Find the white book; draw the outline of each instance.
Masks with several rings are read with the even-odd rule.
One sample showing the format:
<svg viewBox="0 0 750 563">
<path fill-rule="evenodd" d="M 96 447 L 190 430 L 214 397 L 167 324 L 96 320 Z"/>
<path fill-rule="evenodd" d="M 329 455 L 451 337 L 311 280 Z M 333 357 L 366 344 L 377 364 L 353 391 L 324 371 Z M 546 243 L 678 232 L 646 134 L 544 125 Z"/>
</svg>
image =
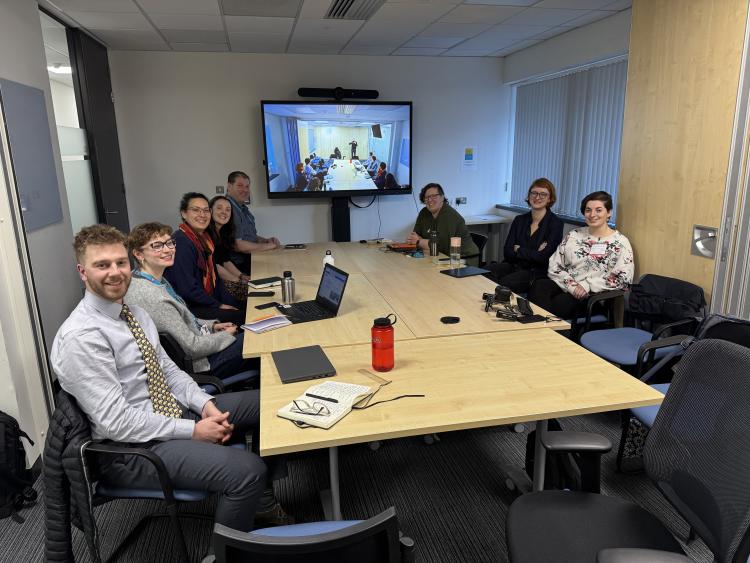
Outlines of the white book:
<svg viewBox="0 0 750 563">
<path fill-rule="evenodd" d="M 334 381 L 328 381 L 310 387 L 301 395 L 278 411 L 277 416 L 297 422 L 321 428 L 327 429 L 331 427 L 352 410 L 353 405 L 360 401 L 371 393 L 371 387 Z"/>
</svg>

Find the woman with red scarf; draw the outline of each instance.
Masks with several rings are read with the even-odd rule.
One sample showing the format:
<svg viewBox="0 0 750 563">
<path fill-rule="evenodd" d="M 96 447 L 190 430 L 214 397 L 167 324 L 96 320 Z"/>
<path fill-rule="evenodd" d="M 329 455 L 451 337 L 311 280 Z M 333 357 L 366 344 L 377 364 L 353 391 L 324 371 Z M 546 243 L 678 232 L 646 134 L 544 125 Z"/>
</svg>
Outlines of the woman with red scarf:
<svg viewBox="0 0 750 563">
<path fill-rule="evenodd" d="M 245 308 L 227 292 L 221 279 L 217 274 L 213 256 L 215 248 L 214 242 L 206 231 L 210 223 L 211 213 L 208 199 L 202 193 L 190 192 L 183 195 L 180 205 L 180 212 L 183 222 L 172 236 L 176 243 L 174 264 L 165 270 L 164 276 L 184 301 L 196 317 L 206 319 L 217 319 L 222 322 L 231 322 L 241 326 L 245 320 Z"/>
</svg>

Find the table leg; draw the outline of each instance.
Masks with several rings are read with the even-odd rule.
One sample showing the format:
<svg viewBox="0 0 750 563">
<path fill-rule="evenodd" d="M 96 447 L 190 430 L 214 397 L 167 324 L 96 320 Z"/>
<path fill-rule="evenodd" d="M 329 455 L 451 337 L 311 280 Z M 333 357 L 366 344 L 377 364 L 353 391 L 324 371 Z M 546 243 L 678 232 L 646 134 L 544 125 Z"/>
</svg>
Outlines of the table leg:
<svg viewBox="0 0 750 563">
<path fill-rule="evenodd" d="M 534 472 L 532 491 L 542 491 L 544 488 L 544 481 L 546 461 L 546 451 L 541 440 L 542 436 L 547 430 L 548 424 L 548 420 L 540 420 L 536 422 L 535 443 Z"/>
<path fill-rule="evenodd" d="M 330 447 L 329 453 L 330 489 L 321 491 L 321 501 L 323 506 L 324 514 L 326 520 L 342 520 L 340 501 L 339 476 L 338 451 L 337 447 Z"/>
</svg>

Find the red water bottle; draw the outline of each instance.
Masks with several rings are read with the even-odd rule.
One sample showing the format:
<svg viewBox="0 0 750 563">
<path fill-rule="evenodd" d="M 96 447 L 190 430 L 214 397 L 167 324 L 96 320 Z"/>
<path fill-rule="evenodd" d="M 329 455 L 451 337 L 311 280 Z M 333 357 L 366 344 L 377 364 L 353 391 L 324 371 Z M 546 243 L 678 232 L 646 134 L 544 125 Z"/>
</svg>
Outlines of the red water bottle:
<svg viewBox="0 0 750 563">
<path fill-rule="evenodd" d="M 374 370 L 382 372 L 389 371 L 394 367 L 394 331 L 393 326 L 397 320 L 395 315 L 390 314 L 385 317 L 374 319 L 374 323 L 371 330 L 372 344 L 372 366 Z M 389 318 L 393 316 L 393 321 Z"/>
</svg>

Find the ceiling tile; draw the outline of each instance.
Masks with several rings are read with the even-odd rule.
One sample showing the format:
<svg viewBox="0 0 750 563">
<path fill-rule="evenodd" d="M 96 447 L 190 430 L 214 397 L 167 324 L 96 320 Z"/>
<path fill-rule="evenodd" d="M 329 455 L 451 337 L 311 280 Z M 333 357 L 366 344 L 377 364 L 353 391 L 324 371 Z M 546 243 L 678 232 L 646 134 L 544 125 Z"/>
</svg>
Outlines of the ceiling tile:
<svg viewBox="0 0 750 563">
<path fill-rule="evenodd" d="M 279 53 L 285 52 L 289 34 L 256 33 L 234 32 L 229 32 L 229 37 L 231 50 L 235 52 Z"/>
<path fill-rule="evenodd" d="M 534 6 L 534 8 L 567 9 L 582 9 L 589 10 L 603 9 L 605 5 L 612 2 L 612 0 L 543 0 Z"/>
<path fill-rule="evenodd" d="M 571 30 L 571 28 L 567 27 L 553 27 L 533 37 L 535 39 L 541 40 L 545 40 L 559 35 Z"/>
<path fill-rule="evenodd" d="M 300 19 L 322 19 L 325 15 L 331 3 L 331 0 L 304 0 L 299 16 Z"/>
<path fill-rule="evenodd" d="M 406 48 L 439 48 L 442 50 L 452 47 L 466 39 L 461 37 L 428 37 L 418 36 L 406 42 L 403 46 Z"/>
<path fill-rule="evenodd" d="M 551 26 L 525 26 L 519 25 L 513 26 L 504 24 L 500 24 L 477 36 L 477 38 L 495 36 L 495 37 L 510 38 L 518 40 L 531 38 L 540 34 L 547 30 Z"/>
<path fill-rule="evenodd" d="M 438 56 L 446 49 L 436 48 L 416 48 L 402 47 L 393 52 L 394 55 L 421 56 Z"/>
<path fill-rule="evenodd" d="M 188 30 L 210 30 L 223 31 L 223 24 L 220 16 L 189 14 L 151 14 L 150 17 L 156 26 L 161 29 Z"/>
<path fill-rule="evenodd" d="M 611 16 L 617 12 L 593 10 L 578 18 L 566 22 L 563 26 L 569 29 L 582 26 L 605 18 Z"/>
<path fill-rule="evenodd" d="M 48 65 L 59 63 L 69 65 L 69 57 L 65 54 L 59 52 L 53 49 L 45 48 L 45 58 Z"/>
<path fill-rule="evenodd" d="M 227 39 L 224 31 L 212 30 L 176 30 L 166 29 L 161 31 L 169 43 L 226 43 Z"/>
<path fill-rule="evenodd" d="M 454 23 L 475 23 L 498 24 L 509 18 L 524 9 L 523 7 L 509 6 L 473 5 L 464 4 L 459 6 L 441 18 L 439 22 Z"/>
<path fill-rule="evenodd" d="M 155 31 L 131 30 L 95 30 L 94 34 L 100 39 L 109 47 L 116 50 L 169 50 L 169 47 Z"/>
<path fill-rule="evenodd" d="M 338 54 L 341 50 L 345 42 L 329 43 L 322 43 L 319 41 L 293 40 L 289 45 L 286 52 L 288 53 L 303 54 Z"/>
<path fill-rule="evenodd" d="M 251 33 L 249 32 L 272 34 L 287 34 L 291 31 L 294 24 L 294 18 L 280 17 L 264 17 L 242 16 L 226 16 L 225 19 L 228 32 L 238 32 Z"/>
<path fill-rule="evenodd" d="M 421 32 L 419 36 L 428 37 L 458 37 L 467 38 L 472 37 L 490 28 L 492 24 L 472 23 L 434 23 Z"/>
<path fill-rule="evenodd" d="M 222 10 L 225 15 L 240 16 L 254 16 L 285 17 L 296 18 L 299 12 L 301 0 L 221 0 L 222 6 Z"/>
<path fill-rule="evenodd" d="M 471 38 L 460 45 L 461 48 L 467 50 L 487 50 L 494 51 L 511 45 L 519 40 L 518 38 L 494 36 L 489 36 L 483 37 Z"/>
<path fill-rule="evenodd" d="M 46 28 L 42 30 L 43 36 L 43 41 L 45 45 L 60 52 L 64 53 L 68 53 L 68 48 L 66 30 L 63 28 Z"/>
<path fill-rule="evenodd" d="M 219 8 L 218 0 L 137 0 L 139 5 L 149 14 L 175 14 L 198 15 L 212 15 L 217 16 L 221 15 Z"/>
<path fill-rule="evenodd" d="M 464 4 L 473 4 L 496 5 L 521 6 L 529 6 L 533 5 L 540 0 L 464 0 Z"/>
<path fill-rule="evenodd" d="M 493 54 L 495 56 L 505 56 L 529 47 L 542 41 L 535 40 L 526 40 L 516 43 L 509 47 L 499 51 Z"/>
<path fill-rule="evenodd" d="M 115 30 L 119 29 L 136 30 L 153 30 L 152 26 L 141 13 L 84 12 L 75 11 L 71 11 L 66 13 L 82 26 L 88 29 L 106 29 Z"/>
<path fill-rule="evenodd" d="M 632 7 L 632 0 L 616 0 L 611 3 L 604 6 L 604 9 L 618 11 L 626 9 Z"/>
<path fill-rule="evenodd" d="M 74 11 L 79 11 L 83 12 L 87 11 L 100 12 L 125 13 L 138 13 L 139 9 L 132 0 L 54 0 L 54 4 L 62 11 L 66 13 Z"/>
<path fill-rule="evenodd" d="M 480 57 L 488 55 L 494 51 L 494 49 L 463 49 L 461 45 L 452 49 L 448 49 L 442 53 L 442 56 L 470 57 Z"/>
<path fill-rule="evenodd" d="M 543 9 L 532 8 L 528 8 L 505 21 L 504 24 L 509 25 L 533 25 L 552 26 L 559 25 L 579 17 L 586 14 L 586 10 Z"/>
<path fill-rule="evenodd" d="M 225 52 L 229 50 L 227 43 L 183 43 L 175 42 L 177 43 L 170 43 L 174 51 L 191 52 Z"/>
<path fill-rule="evenodd" d="M 372 16 L 369 22 L 400 22 L 413 21 L 431 23 L 449 12 L 454 8 L 455 4 L 436 3 L 422 4 L 406 4 L 386 3 Z"/>
</svg>

